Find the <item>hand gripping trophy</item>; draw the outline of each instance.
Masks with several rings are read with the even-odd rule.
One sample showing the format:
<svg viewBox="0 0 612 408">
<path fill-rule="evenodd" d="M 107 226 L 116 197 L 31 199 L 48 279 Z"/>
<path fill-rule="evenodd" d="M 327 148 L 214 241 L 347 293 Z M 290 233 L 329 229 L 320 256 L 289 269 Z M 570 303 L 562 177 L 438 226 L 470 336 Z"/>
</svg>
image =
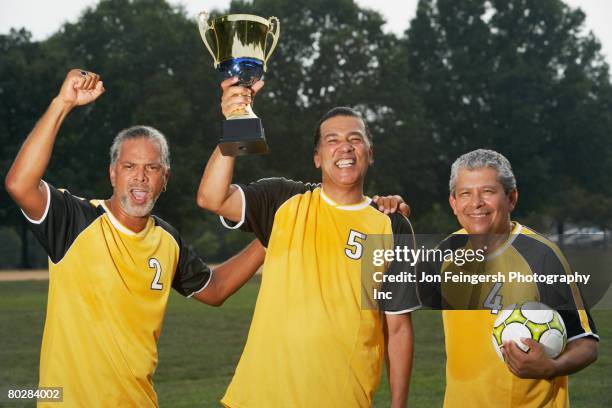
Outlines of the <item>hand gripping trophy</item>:
<svg viewBox="0 0 612 408">
<path fill-rule="evenodd" d="M 280 32 L 280 24 L 278 18 L 274 17 L 267 19 L 258 16 L 245 14 L 234 14 L 218 17 L 209 22 L 209 16 L 207 12 L 200 12 L 197 17 L 199 30 L 203 41 L 214 60 L 214 66 L 222 75 L 224 79 L 236 76 L 239 80 L 238 85 L 249 87 L 261 78 L 267 67 L 267 62 L 276 46 Z M 222 134 L 219 144 L 222 154 L 226 156 L 235 156 L 247 154 L 262 154 L 268 151 L 261 119 L 256 116 L 249 105 L 244 108 L 237 109 L 231 113 L 227 120 L 223 121 Z M 268 52 L 265 51 L 269 35 L 272 39 Z"/>
</svg>

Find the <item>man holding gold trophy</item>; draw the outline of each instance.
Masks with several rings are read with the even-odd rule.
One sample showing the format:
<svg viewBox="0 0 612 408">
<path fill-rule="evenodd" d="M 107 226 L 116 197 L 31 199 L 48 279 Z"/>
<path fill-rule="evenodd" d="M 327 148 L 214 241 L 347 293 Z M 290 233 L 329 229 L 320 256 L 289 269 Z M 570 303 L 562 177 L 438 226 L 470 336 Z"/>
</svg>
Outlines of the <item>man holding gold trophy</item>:
<svg viewBox="0 0 612 408">
<path fill-rule="evenodd" d="M 224 79 L 235 77 L 241 87 L 251 87 L 261 78 L 267 67 L 267 62 L 276 46 L 280 32 L 279 20 L 274 16 L 267 20 L 258 16 L 243 14 L 237 14 L 222 16 L 209 23 L 207 11 L 198 14 L 198 25 L 203 42 L 213 58 L 215 67 L 222 75 Z M 219 142 L 219 146 L 223 154 L 233 156 L 248 154 L 265 154 L 268 150 L 261 121 L 252 111 L 251 106 L 247 103 L 234 109 L 223 123 L 222 137 Z M 265 52 L 266 42 L 269 36 L 272 37 L 272 43 L 267 53 Z M 244 97 L 250 97 L 250 93 L 245 93 Z"/>
<path fill-rule="evenodd" d="M 262 152 L 264 140 L 259 119 L 253 121 L 250 107 L 252 96 L 264 86 L 259 80 L 278 38 L 279 20 L 247 15 L 228 15 L 207 22 L 207 13 L 199 16 L 202 37 L 224 77 L 221 107 L 226 118 L 220 143 L 211 155 L 201 180 L 197 198 L 198 205 L 221 216 L 221 222 L 230 229 L 239 228 L 254 233 L 267 249 L 261 286 L 246 345 L 232 381 L 221 403 L 232 408 L 289 407 L 369 407 L 379 384 L 385 350 L 387 354 L 392 407 L 406 406 L 412 362 L 413 333 L 410 312 L 419 307 L 415 288 L 402 284 L 403 293 L 394 293 L 399 301 L 384 308 L 384 315 L 378 310 L 369 310 L 361 304 L 361 260 L 368 235 L 412 234 L 408 219 L 398 213 L 385 214 L 379 211 L 363 193 L 364 178 L 373 159 L 372 137 L 362 116 L 351 108 L 334 108 L 323 116 L 316 128 L 314 146 L 314 163 L 322 172 L 322 184 L 303 183 L 280 178 L 270 178 L 243 185 L 231 184 L 236 155 Z M 264 55 L 265 41 L 269 34 L 274 37 L 270 50 Z"/>
</svg>

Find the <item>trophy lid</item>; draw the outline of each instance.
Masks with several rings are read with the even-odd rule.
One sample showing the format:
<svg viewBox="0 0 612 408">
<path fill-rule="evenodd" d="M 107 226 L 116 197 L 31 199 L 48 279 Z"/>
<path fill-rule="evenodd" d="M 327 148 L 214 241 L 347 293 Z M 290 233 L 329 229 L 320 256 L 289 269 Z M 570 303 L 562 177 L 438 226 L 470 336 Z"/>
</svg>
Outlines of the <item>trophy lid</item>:
<svg viewBox="0 0 612 408">
<path fill-rule="evenodd" d="M 224 15 L 214 18 L 214 22 L 235 21 L 251 21 L 260 23 L 269 26 L 270 24 L 269 20 L 262 17 L 256 15 L 246 14 L 227 14 L 229 15 Z"/>
</svg>

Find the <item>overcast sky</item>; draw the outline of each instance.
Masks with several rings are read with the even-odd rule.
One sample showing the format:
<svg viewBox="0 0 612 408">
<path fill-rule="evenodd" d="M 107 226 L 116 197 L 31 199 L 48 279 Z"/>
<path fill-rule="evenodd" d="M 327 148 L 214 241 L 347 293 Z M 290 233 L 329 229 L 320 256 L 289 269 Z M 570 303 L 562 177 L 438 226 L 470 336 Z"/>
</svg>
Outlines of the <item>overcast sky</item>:
<svg viewBox="0 0 612 408">
<path fill-rule="evenodd" d="M 97 0 L 0 0 L 0 33 L 7 33 L 11 27 L 24 27 L 33 33 L 34 39 L 39 40 L 45 38 L 57 30 L 64 21 L 75 22 L 85 7 L 95 4 Z M 580 7 L 586 13 L 587 19 L 586 23 L 587 29 L 593 31 L 603 45 L 603 53 L 607 58 L 608 62 L 612 67 L 612 25 L 610 21 L 612 17 L 612 0 L 566 0 L 572 7 Z M 400 34 L 408 27 L 410 19 L 414 16 L 418 0 L 356 0 L 358 4 L 381 12 L 388 23 L 385 29 Z M 169 0 L 173 4 L 183 4 L 189 13 L 194 15 L 201 10 L 216 8 L 221 9 L 227 8 L 230 0 Z"/>
</svg>

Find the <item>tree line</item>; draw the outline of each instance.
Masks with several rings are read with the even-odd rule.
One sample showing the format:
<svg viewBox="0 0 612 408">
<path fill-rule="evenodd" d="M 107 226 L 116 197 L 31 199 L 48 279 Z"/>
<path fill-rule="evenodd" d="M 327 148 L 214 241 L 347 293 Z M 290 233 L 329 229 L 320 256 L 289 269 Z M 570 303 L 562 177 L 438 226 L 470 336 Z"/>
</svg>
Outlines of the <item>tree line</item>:
<svg viewBox="0 0 612 408">
<path fill-rule="evenodd" d="M 537 228 L 563 228 L 569 222 L 609 228 L 612 223 L 612 131 L 612 85 L 599 40 L 585 29 L 585 13 L 558 0 L 420 0 L 416 15 L 403 35 L 384 32 L 384 18 L 376 11 L 360 7 L 351 0 L 233 1 L 227 10 L 214 10 L 211 14 L 244 13 L 278 17 L 282 23 L 279 44 L 269 62 L 265 89 L 256 97 L 255 112 L 262 118 L 271 151 L 269 155 L 238 158 L 235 180 L 246 182 L 271 175 L 318 182 L 312 160 L 314 124 L 325 111 L 337 105 L 354 106 L 364 113 L 374 136 L 375 162 L 368 175 L 367 194 L 400 194 L 411 204 L 413 224 L 419 233 L 449 232 L 457 227 L 447 204 L 449 166 L 458 155 L 479 147 L 496 149 L 508 157 L 517 176 L 520 198 L 515 217 Z M 162 0 L 103 0 L 84 11 L 76 23 L 66 23 L 48 39 L 34 42 L 26 29 L 15 29 L 0 38 L 0 170 L 4 176 L 25 137 L 57 91 L 66 72 L 75 66 L 100 73 L 108 91 L 93 106 L 79 109 L 68 118 L 59 134 L 46 180 L 82 197 L 105 198 L 112 192 L 108 178 L 108 148 L 117 131 L 134 124 L 149 124 L 167 134 L 171 147 L 172 173 L 167 192 L 160 197 L 155 212 L 179 228 L 208 260 L 225 258 L 251 238 L 245 233 L 224 231 L 217 218 L 196 208 L 194 195 L 204 166 L 220 135 L 220 79 L 200 38 L 194 17 Z M 3 256 L 2 267 L 45 266 L 45 257 L 33 241 L 18 210 L 3 189 L 0 198 L 0 240 Z"/>
</svg>

